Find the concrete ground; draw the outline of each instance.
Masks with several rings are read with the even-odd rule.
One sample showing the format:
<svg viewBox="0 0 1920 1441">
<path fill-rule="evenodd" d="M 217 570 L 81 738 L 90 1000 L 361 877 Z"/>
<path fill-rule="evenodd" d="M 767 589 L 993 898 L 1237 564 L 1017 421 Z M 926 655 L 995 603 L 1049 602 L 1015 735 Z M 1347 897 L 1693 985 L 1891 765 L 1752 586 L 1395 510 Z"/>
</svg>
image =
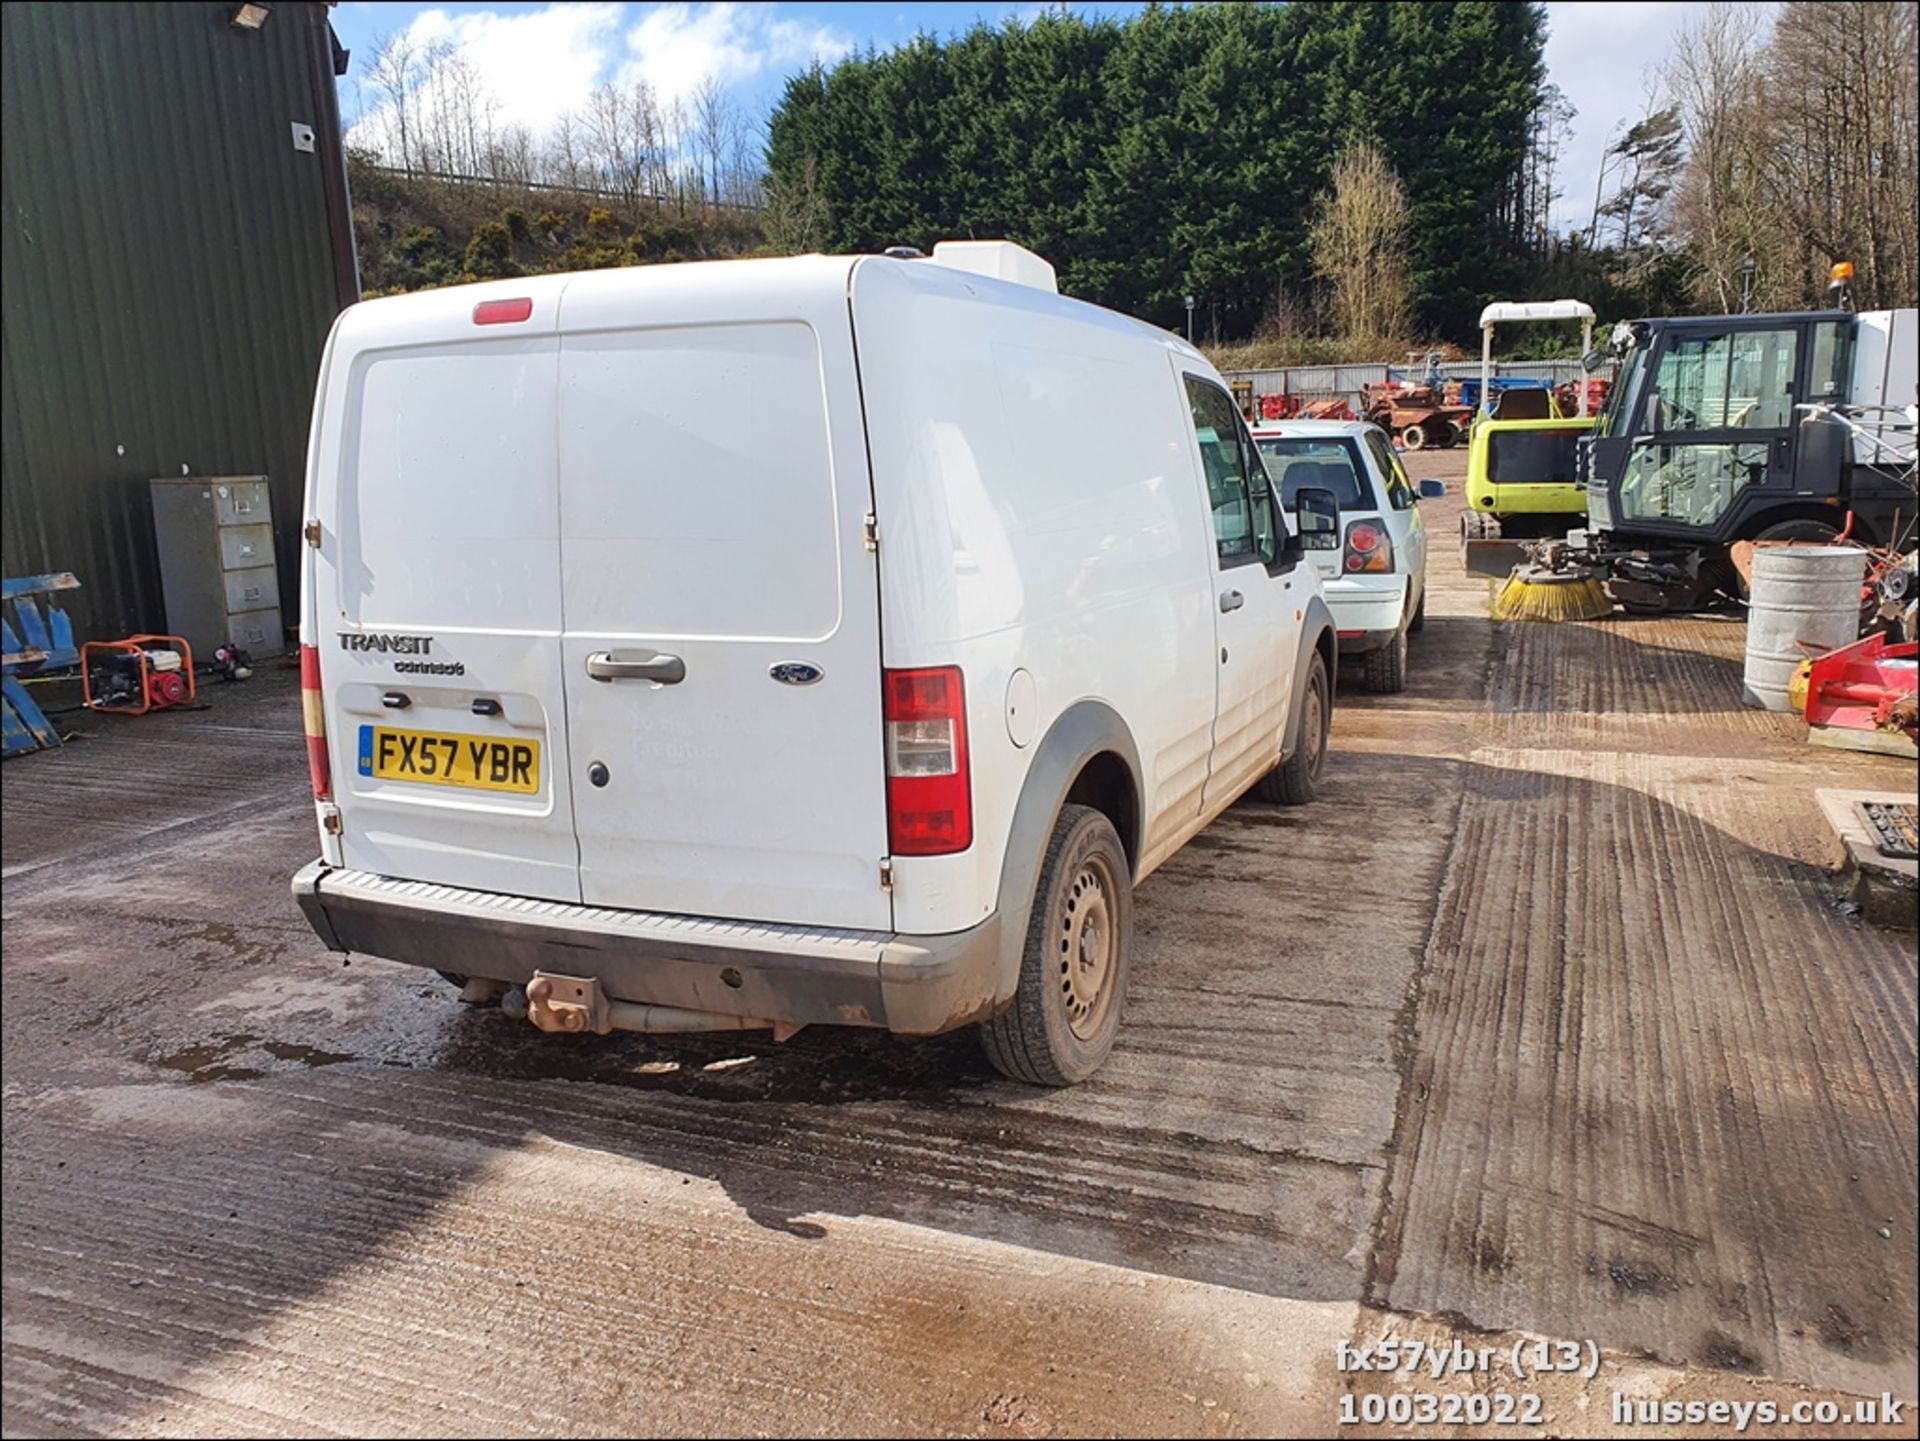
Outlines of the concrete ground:
<svg viewBox="0 0 1920 1441">
<path fill-rule="evenodd" d="M 1042 1094 L 996 1079 L 967 1034 L 918 1043 L 818 1027 L 777 1048 L 761 1037 L 560 1039 L 458 1003 L 434 976 L 322 950 L 290 903 L 286 878 L 315 851 L 293 680 L 285 670 L 207 692 L 208 710 L 129 721 L 68 716 L 89 738 L 6 767 L 4 779 L 4 1428 L 7 1434 L 1322 1434 L 1405 1429 L 1340 1425 L 1343 1407 L 1413 1391 L 1540 1396 L 1538 1424 L 1467 1426 L 1459 1434 L 1615 1435 L 1611 1399 L 1916 1400 L 1916 1033 L 1913 943 L 1851 915 L 1816 787 L 1912 787 L 1910 764 L 1808 749 L 1796 721 L 1740 707 L 1740 622 L 1714 618 L 1496 627 L 1453 551 L 1454 499 L 1434 504 L 1433 595 L 1403 696 L 1341 695 L 1323 799 L 1297 812 L 1243 802 L 1143 886 L 1130 1017 L 1109 1067 L 1079 1089 Z M 1341 1351 L 1388 1336 L 1509 1351 L 1525 1335 L 1594 1343 L 1597 1375 L 1451 1374 L 1441 1383 L 1337 1369 Z M 1454 452 L 1414 456 L 1416 473 L 1460 476 Z M 1842 1422 L 1747 1434 L 1859 1435 Z"/>
</svg>

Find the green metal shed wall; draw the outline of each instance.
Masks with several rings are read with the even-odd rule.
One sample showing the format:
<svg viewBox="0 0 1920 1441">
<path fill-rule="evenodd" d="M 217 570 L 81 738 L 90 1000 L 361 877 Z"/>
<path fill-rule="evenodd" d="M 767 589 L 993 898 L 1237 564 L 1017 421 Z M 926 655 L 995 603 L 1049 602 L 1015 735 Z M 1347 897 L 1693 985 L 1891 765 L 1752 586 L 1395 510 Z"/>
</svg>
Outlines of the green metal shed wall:
<svg viewBox="0 0 1920 1441">
<path fill-rule="evenodd" d="M 163 629 L 164 613 L 146 482 L 158 475 L 266 474 L 270 477 L 284 615 L 297 618 L 297 551 L 306 436 L 318 363 L 333 316 L 351 293 L 351 255 L 342 269 L 329 226 L 329 208 L 344 205 L 335 102 L 324 6 L 278 3 L 260 31 L 233 28 L 229 3 L 8 3 L 0 6 L 0 166 L 4 409 L 0 432 L 0 543 L 8 576 L 71 569 L 83 582 L 73 607 L 84 637 Z M 294 149 L 294 121 L 315 127 L 315 152 Z"/>
</svg>

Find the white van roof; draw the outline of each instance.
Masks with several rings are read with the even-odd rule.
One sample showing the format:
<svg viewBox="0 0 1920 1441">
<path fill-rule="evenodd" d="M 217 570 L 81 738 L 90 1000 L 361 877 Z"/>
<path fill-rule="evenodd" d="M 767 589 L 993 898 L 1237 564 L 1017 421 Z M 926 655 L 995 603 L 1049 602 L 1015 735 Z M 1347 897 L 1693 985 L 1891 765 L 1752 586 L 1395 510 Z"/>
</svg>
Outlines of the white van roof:
<svg viewBox="0 0 1920 1441">
<path fill-rule="evenodd" d="M 477 328 L 479 307 L 489 301 L 531 299 L 533 312 L 523 321 L 503 325 L 492 335 L 552 335 L 559 331 L 564 298 L 569 330 L 615 323 L 618 314 L 667 288 L 712 296 L 716 302 L 746 293 L 835 291 L 846 298 L 860 269 L 882 268 L 938 284 L 938 279 L 964 284 L 974 295 L 1016 308 L 1072 309 L 1097 323 L 1140 330 L 1170 352 L 1206 367 L 1211 364 L 1178 333 L 1126 314 L 1058 294 L 1055 287 L 993 273 L 1008 257 L 972 249 L 947 253 L 980 260 L 980 266 L 869 255 L 820 255 L 705 261 L 538 275 L 426 290 L 363 301 L 345 310 L 336 325 L 335 344 L 344 353 L 486 337 L 490 331 Z M 1040 257 L 1004 242 L 941 242 L 945 245 L 1005 247 L 1052 271 Z"/>
</svg>

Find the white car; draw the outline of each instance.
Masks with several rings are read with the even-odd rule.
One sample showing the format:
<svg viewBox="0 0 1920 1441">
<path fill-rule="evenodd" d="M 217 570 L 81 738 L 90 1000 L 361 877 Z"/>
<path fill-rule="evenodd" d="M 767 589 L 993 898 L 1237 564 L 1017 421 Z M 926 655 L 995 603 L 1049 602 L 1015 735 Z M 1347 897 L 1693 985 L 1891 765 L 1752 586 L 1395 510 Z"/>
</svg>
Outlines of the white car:
<svg viewBox="0 0 1920 1441">
<path fill-rule="evenodd" d="M 1299 491 L 1311 487 L 1333 492 L 1342 517 L 1338 546 L 1310 551 L 1337 628 L 1341 657 L 1360 656 L 1370 691 L 1395 694 L 1405 688 L 1409 634 L 1423 629 L 1428 542 L 1418 500 L 1445 496 L 1444 484 L 1433 479 L 1412 484 L 1385 433 L 1364 421 L 1313 421 L 1274 422 L 1254 428 L 1253 436 L 1289 514 Z"/>
<path fill-rule="evenodd" d="M 1246 791 L 1289 804 L 1311 795 L 1326 751 L 1338 643 L 1320 584 L 1222 380 L 1202 355 L 1170 333 L 1055 293 L 1050 265 L 1008 244 L 939 245 L 931 258 L 811 256 L 539 276 L 370 301 L 340 316 L 321 367 L 303 517 L 302 684 L 321 856 L 293 880 L 300 906 L 327 945 L 438 970 L 549 1031 L 793 1029 L 820 1022 L 927 1035 L 979 1023 L 994 1064 L 1029 1083 L 1062 1084 L 1089 1075 L 1113 1044 L 1130 968 L 1132 888 Z M 1299 527 L 1332 542 L 1340 519 L 1332 495 L 1300 491 Z"/>
</svg>

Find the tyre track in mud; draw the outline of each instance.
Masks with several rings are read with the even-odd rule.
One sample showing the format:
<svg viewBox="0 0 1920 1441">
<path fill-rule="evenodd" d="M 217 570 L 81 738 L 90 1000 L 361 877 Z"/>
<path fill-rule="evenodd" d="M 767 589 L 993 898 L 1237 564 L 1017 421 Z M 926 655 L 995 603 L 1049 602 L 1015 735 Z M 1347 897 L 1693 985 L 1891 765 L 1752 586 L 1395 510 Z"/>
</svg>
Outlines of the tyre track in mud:
<svg viewBox="0 0 1920 1441">
<path fill-rule="evenodd" d="M 1565 1336 L 1674 1361 L 1912 1397 L 1915 1389 L 1915 971 L 1910 939 L 1872 930 L 1846 912 L 1832 867 L 1841 859 L 1812 798 L 1817 785 L 1912 786 L 1910 766 L 1809 750 L 1793 720 L 1739 705 L 1739 626 L 1707 619 L 1500 627 L 1487 699 L 1487 744 L 1471 752 L 1457 836 L 1424 964 L 1404 1122 L 1368 1290 L 1377 1305 Z"/>
</svg>

